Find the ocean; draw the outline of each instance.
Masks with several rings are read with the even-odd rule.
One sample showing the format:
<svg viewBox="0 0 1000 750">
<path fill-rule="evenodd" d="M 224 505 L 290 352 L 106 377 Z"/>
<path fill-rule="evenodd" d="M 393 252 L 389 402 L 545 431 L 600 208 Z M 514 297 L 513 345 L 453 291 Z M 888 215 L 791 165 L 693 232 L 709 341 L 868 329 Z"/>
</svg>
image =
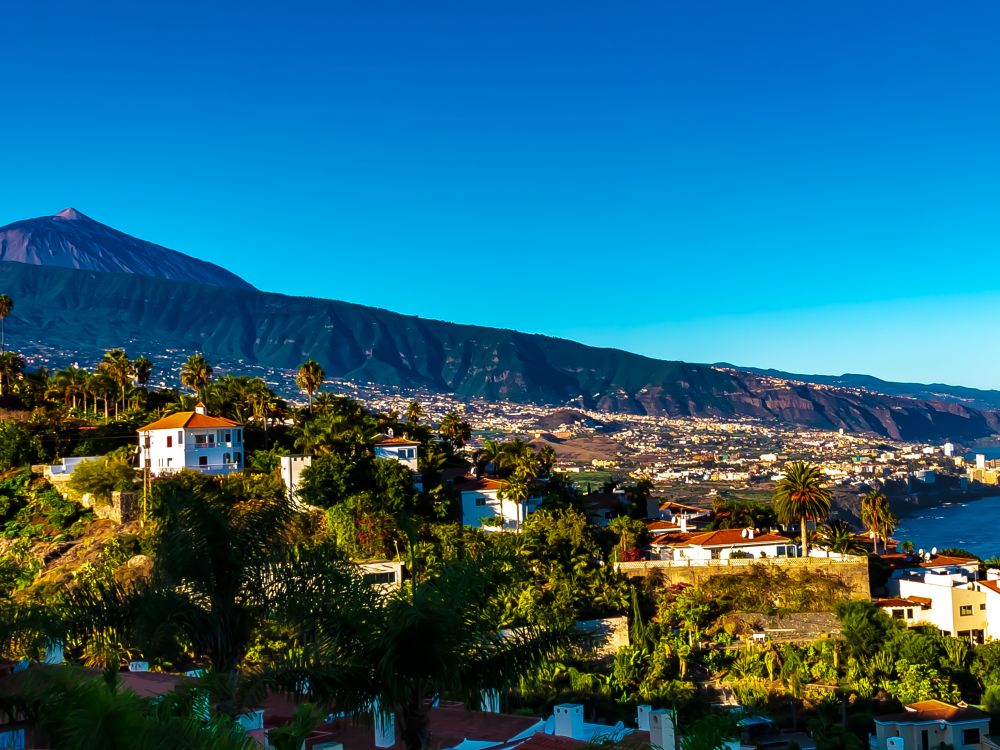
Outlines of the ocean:
<svg viewBox="0 0 1000 750">
<path fill-rule="evenodd" d="M 932 508 L 917 509 L 900 518 L 900 525 L 891 536 L 901 542 L 910 540 L 917 549 L 957 547 L 972 552 L 982 559 L 1000 556 L 1000 497 L 989 497 L 976 500 L 951 503 Z"/>
</svg>

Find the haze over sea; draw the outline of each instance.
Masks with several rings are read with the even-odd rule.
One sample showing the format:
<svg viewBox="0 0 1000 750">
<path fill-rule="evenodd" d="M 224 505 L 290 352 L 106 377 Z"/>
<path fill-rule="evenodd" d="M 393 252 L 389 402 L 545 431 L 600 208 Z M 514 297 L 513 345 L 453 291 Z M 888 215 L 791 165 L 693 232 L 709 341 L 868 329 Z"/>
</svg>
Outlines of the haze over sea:
<svg viewBox="0 0 1000 750">
<path fill-rule="evenodd" d="M 900 524 L 892 536 L 899 541 L 911 541 L 917 549 L 957 547 L 967 550 L 984 559 L 1000 555 L 1000 537 L 998 533 L 1000 517 L 1000 496 L 927 508 L 913 509 L 912 514 L 900 515 Z"/>
</svg>

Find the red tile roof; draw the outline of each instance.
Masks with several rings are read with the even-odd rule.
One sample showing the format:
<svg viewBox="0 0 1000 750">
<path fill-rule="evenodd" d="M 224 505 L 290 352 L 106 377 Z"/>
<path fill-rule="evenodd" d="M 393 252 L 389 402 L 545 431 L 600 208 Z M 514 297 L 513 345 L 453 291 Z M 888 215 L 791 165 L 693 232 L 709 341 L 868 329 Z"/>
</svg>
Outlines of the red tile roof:
<svg viewBox="0 0 1000 750">
<path fill-rule="evenodd" d="M 908 554 L 900 552 L 883 553 L 878 556 L 893 569 L 910 568 L 917 567 L 926 568 L 965 566 L 979 562 L 976 558 L 966 558 L 938 555 L 933 555 L 930 560 L 919 560 L 915 554 Z"/>
<path fill-rule="evenodd" d="M 419 446 L 419 442 L 413 441 L 405 438 L 391 437 L 392 438 L 387 438 L 375 443 L 376 446 L 385 446 L 389 445 L 406 446 Z"/>
<path fill-rule="evenodd" d="M 923 723 L 935 721 L 956 722 L 981 720 L 988 721 L 988 715 L 976 709 L 968 707 L 959 707 L 936 700 L 927 700 L 906 705 L 906 711 L 900 713 L 875 717 L 876 723 L 893 723 L 897 724 L 918 723 Z"/>
<path fill-rule="evenodd" d="M 429 710 L 429 728 L 433 747 L 447 748 L 456 746 L 467 739 L 498 743 L 505 743 L 539 723 L 539 718 L 468 710 L 463 705 L 443 701 L 440 706 Z M 322 725 L 307 739 L 306 748 L 325 742 L 335 742 L 343 744 L 345 750 L 374 750 L 374 729 L 370 721 L 339 718 L 328 725 Z M 268 726 L 276 726 L 287 722 L 290 716 L 273 714 L 265 707 L 265 720 Z M 396 742 L 391 747 L 400 750 L 404 747 L 397 725 Z M 550 750 L 569 750 L 569 746 L 561 745 Z"/>
<path fill-rule="evenodd" d="M 981 580 L 977 583 L 982 586 L 995 593 L 1000 594 L 1000 581 L 994 580 Z"/>
<path fill-rule="evenodd" d="M 504 481 L 485 477 L 467 477 L 468 481 L 461 483 L 457 481 L 455 483 L 460 492 L 473 491 L 495 491 L 503 489 L 508 484 Z"/>
<path fill-rule="evenodd" d="M 765 533 L 755 533 L 753 538 L 743 537 L 745 529 L 722 529 L 722 530 L 703 532 L 692 535 L 687 541 L 686 546 L 699 546 L 704 547 L 749 545 L 779 543 L 786 543 L 792 541 L 788 538 L 780 535 Z"/>
<path fill-rule="evenodd" d="M 237 427 L 242 426 L 238 423 L 222 417 L 214 417 L 192 411 L 178 412 L 139 428 L 138 432 L 166 429 L 199 428 L 214 428 Z"/>
</svg>

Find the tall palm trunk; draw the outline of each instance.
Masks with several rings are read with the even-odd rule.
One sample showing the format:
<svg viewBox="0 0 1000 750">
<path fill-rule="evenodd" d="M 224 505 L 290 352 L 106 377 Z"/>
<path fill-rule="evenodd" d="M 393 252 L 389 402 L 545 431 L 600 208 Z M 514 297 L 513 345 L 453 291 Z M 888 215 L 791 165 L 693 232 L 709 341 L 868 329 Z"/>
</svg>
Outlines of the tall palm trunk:
<svg viewBox="0 0 1000 750">
<path fill-rule="evenodd" d="M 427 750 L 430 746 L 430 737 L 428 716 L 422 704 L 422 697 L 418 697 L 415 701 L 403 706 L 397 714 L 399 720 L 401 740 L 407 750 Z"/>
<path fill-rule="evenodd" d="M 807 534 L 807 519 L 803 516 L 801 519 L 801 532 L 802 550 L 803 550 L 802 557 L 808 557 Z"/>
</svg>

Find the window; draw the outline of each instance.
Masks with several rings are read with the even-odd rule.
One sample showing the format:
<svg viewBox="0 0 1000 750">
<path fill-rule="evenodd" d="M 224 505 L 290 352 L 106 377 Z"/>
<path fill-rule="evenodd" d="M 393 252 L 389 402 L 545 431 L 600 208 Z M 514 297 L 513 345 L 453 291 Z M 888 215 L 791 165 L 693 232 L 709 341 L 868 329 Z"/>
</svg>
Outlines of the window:
<svg viewBox="0 0 1000 750">
<path fill-rule="evenodd" d="M 487 498 L 482 496 L 475 497 L 475 503 L 477 507 L 482 507 L 487 505 Z"/>
<path fill-rule="evenodd" d="M 904 615 L 904 611 L 901 609 L 892 609 L 892 619 L 903 619 Z"/>
<path fill-rule="evenodd" d="M 225 434 L 225 441 L 227 444 L 232 442 L 232 433 L 227 431 Z"/>
<path fill-rule="evenodd" d="M 224 464 L 228 464 L 232 462 L 232 458 L 230 453 L 225 453 L 223 456 L 223 462 Z"/>
<path fill-rule="evenodd" d="M 199 456 L 199 466 L 203 467 L 207 467 L 208 465 L 208 457 L 206 456 Z"/>
<path fill-rule="evenodd" d="M 166 447 L 171 449 L 172 445 L 172 436 L 167 435 L 166 440 Z"/>
<path fill-rule="evenodd" d="M 179 445 L 183 445 L 183 434 L 184 434 L 182 430 L 177 431 L 177 444 Z"/>
<path fill-rule="evenodd" d="M 980 741 L 980 728 L 963 729 L 962 738 L 962 745 L 977 745 Z"/>
<path fill-rule="evenodd" d="M 913 619 L 913 609 L 909 607 L 906 611 L 906 619 Z"/>
<path fill-rule="evenodd" d="M 961 605 L 959 610 L 960 616 L 971 616 L 973 613 L 973 607 L 970 605 Z"/>
<path fill-rule="evenodd" d="M 242 461 L 242 457 L 241 453 L 236 452 L 238 453 L 234 453 L 234 463 L 238 466 L 240 466 Z"/>
<path fill-rule="evenodd" d="M 980 603 L 979 606 L 979 610 L 981 611 L 985 611 L 986 609 L 986 604 L 984 603 Z"/>
<path fill-rule="evenodd" d="M 373 584 L 392 584 L 396 582 L 395 573 L 391 571 L 387 572 L 366 573 L 363 577 L 366 582 Z"/>
</svg>

